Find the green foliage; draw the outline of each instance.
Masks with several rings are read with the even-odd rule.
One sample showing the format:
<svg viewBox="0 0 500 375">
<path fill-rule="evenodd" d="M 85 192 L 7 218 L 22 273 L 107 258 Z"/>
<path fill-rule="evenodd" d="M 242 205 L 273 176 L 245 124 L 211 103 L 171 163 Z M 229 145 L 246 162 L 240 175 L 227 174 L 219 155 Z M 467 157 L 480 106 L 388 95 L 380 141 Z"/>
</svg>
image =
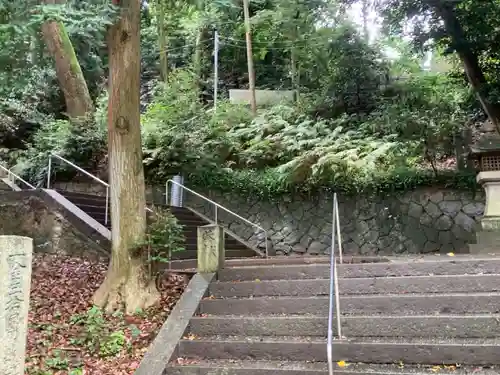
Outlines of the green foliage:
<svg viewBox="0 0 500 375">
<path fill-rule="evenodd" d="M 76 315 L 71 318 L 71 324 L 81 327 L 80 335 L 72 340 L 72 344 L 83 346 L 92 354 L 98 353 L 100 357 L 105 357 L 114 356 L 118 354 L 126 347 L 127 341 L 123 330 L 111 331 L 108 324 L 105 316 L 102 310 L 94 306 L 85 313 Z"/>
<path fill-rule="evenodd" d="M 298 195 L 315 195 L 319 193 L 331 193 L 335 192 L 347 195 L 391 193 L 390 192 L 412 190 L 421 186 L 437 186 L 476 191 L 476 173 L 452 171 L 443 171 L 437 175 L 432 171 L 424 169 L 410 168 L 398 168 L 390 171 L 379 171 L 368 176 L 355 175 L 340 179 L 332 179 L 319 185 L 311 181 L 307 181 L 301 184 L 292 184 L 275 170 L 271 169 L 262 171 L 246 170 L 239 171 L 225 170 L 208 170 L 203 173 L 188 175 L 190 185 L 198 188 L 247 196 L 257 196 L 264 199 L 270 199 L 283 196 Z"/>
<path fill-rule="evenodd" d="M 17 164 L 14 169 L 34 183 L 41 183 L 46 179 L 49 156 L 52 153 L 56 153 L 65 158 L 88 170 L 95 170 L 107 152 L 107 128 L 105 118 L 105 113 L 107 106 L 106 95 L 98 101 L 99 106 L 93 119 L 89 119 L 85 124 L 71 122 L 67 120 L 52 120 L 42 125 L 35 133 L 32 141 L 23 155 L 16 160 Z M 53 166 L 53 174 L 59 173 L 61 178 L 74 174 L 75 170 L 67 165 L 55 162 Z"/>
<path fill-rule="evenodd" d="M 157 207 L 153 209 L 153 219 L 147 229 L 145 246 L 148 253 L 148 263 L 164 263 L 169 261 L 172 253 L 184 250 L 183 244 L 185 240 L 183 233 L 183 226 L 179 224 L 175 216 L 171 213 L 169 209 L 162 209 Z"/>
<path fill-rule="evenodd" d="M 70 363 L 68 358 L 65 358 L 59 350 L 56 350 L 51 357 L 45 359 L 45 365 L 49 367 L 50 369 L 55 370 L 67 370 L 69 366 Z"/>
</svg>

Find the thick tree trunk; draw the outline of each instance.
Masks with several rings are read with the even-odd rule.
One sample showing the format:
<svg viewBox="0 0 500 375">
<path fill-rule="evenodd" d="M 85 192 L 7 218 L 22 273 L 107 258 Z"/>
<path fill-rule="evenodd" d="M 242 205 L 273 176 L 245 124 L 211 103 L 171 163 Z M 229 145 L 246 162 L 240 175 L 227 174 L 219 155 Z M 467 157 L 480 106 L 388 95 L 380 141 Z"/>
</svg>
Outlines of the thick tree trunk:
<svg viewBox="0 0 500 375">
<path fill-rule="evenodd" d="M 496 103 L 492 103 L 489 99 L 489 85 L 479 64 L 478 56 L 471 49 L 462 26 L 456 16 L 453 4 L 443 1 L 440 1 L 433 4 L 444 22 L 445 27 L 459 56 L 462 61 L 466 75 L 480 102 L 485 112 L 500 134 L 500 106 Z"/>
<path fill-rule="evenodd" d="M 164 82 L 167 82 L 168 78 L 168 54 L 167 50 L 168 42 L 165 21 L 165 7 L 164 0 L 157 0 L 157 28 L 159 41 L 160 57 L 160 71 L 161 77 Z"/>
<path fill-rule="evenodd" d="M 143 257 L 134 250 L 144 242 L 146 229 L 145 194 L 145 185 L 142 158 L 139 105 L 140 103 L 140 0 L 121 0 L 120 5 L 122 9 L 119 21 L 110 28 L 108 37 L 110 74 L 109 83 L 108 134 L 112 236 L 112 256 L 106 279 L 94 296 L 94 303 L 108 311 L 112 311 L 118 308 L 125 307 L 127 314 L 148 307 L 155 303 L 159 297 L 155 284 L 148 273 Z"/>
<path fill-rule="evenodd" d="M 65 98 L 67 115 L 71 118 L 75 119 L 87 116 L 93 112 L 94 108 L 91 97 L 73 46 L 64 26 L 61 22 L 52 21 L 42 25 L 42 31 L 45 42 L 51 54 L 54 58 L 57 77 Z M 45 4 L 60 4 L 66 2 L 63 0 L 45 0 Z"/>
</svg>

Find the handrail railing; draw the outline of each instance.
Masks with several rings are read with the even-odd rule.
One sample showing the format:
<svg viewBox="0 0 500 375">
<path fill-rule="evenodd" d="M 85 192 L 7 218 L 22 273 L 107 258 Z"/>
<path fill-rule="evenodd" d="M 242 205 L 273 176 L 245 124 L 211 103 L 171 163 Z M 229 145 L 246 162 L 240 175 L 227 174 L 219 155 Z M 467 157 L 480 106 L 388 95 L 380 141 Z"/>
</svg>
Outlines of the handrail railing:
<svg viewBox="0 0 500 375">
<path fill-rule="evenodd" d="M 208 198 L 196 192 L 173 180 L 169 179 L 166 183 L 166 201 L 167 205 L 169 204 L 168 200 L 169 194 L 169 182 L 173 185 L 180 186 L 181 190 L 185 190 L 209 203 L 214 206 L 215 210 L 214 215 L 214 223 L 218 225 L 218 208 L 234 216 L 264 233 L 265 239 L 265 254 L 268 258 L 268 238 L 267 231 L 258 225 L 239 215 L 228 209 Z"/>
<path fill-rule="evenodd" d="M 335 306 L 336 321 L 337 329 L 337 333 L 339 340 L 342 339 L 340 316 L 339 296 L 338 277 L 336 265 L 337 263 L 335 253 L 335 246 L 336 238 L 338 241 L 340 260 L 342 255 L 341 247 L 341 243 L 339 219 L 337 194 L 334 193 L 333 201 L 332 224 L 331 252 L 330 269 L 330 280 L 329 303 L 328 331 L 327 346 L 327 352 L 329 375 L 333 375 L 334 371 L 333 366 L 333 324 L 334 304 Z"/>
<path fill-rule="evenodd" d="M 50 189 L 51 182 L 52 162 L 52 158 L 55 158 L 67 164 L 89 177 L 106 187 L 106 193 L 105 214 L 105 226 L 108 222 L 109 210 L 109 191 L 110 185 L 97 177 L 86 171 L 80 167 L 63 157 L 55 153 L 51 153 L 49 156 L 49 159 L 47 175 L 47 189 Z"/>
<path fill-rule="evenodd" d="M 26 185 L 31 189 L 34 190 L 37 188 L 33 186 L 33 185 L 26 181 L 22 178 L 16 174 L 6 167 L 0 164 L 0 169 L 1 169 L 7 173 L 8 177 L 12 177 L 15 179 L 20 181 Z"/>
</svg>

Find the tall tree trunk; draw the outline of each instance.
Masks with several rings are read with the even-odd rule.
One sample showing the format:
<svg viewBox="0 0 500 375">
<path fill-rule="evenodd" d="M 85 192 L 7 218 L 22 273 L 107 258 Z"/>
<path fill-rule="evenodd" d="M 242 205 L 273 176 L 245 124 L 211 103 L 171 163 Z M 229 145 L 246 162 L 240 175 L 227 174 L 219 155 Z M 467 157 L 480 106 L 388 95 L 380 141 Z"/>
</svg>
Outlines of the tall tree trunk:
<svg viewBox="0 0 500 375">
<path fill-rule="evenodd" d="M 362 10 L 363 28 L 363 34 L 366 42 L 368 43 L 370 39 L 368 24 L 369 9 L 370 5 L 369 0 L 362 0 L 362 7 L 361 12 Z"/>
<path fill-rule="evenodd" d="M 464 31 L 455 13 L 453 4 L 443 1 L 440 1 L 433 4 L 444 22 L 445 27 L 459 56 L 462 61 L 466 75 L 480 102 L 485 112 L 500 134 L 500 106 L 496 103 L 492 103 L 489 99 L 489 85 L 479 64 L 478 56 L 471 49 Z"/>
<path fill-rule="evenodd" d="M 73 46 L 63 24 L 60 22 L 51 21 L 42 25 L 42 31 L 45 42 L 49 50 L 55 61 L 56 72 L 60 87 L 63 92 L 66 104 L 66 110 L 69 117 L 75 119 L 85 117 L 92 113 L 94 109 L 93 103 L 84 77 Z M 65 2 L 64 0 L 45 0 L 45 4 L 61 4 Z"/>
<path fill-rule="evenodd" d="M 168 54 L 167 50 L 168 42 L 168 38 L 165 19 L 165 10 L 166 6 L 164 5 L 165 0 L 157 0 L 157 28 L 159 41 L 160 57 L 160 71 L 161 77 L 164 82 L 167 82 L 168 76 Z"/>
<path fill-rule="evenodd" d="M 127 314 L 148 307 L 155 303 L 160 298 L 154 282 L 148 272 L 143 256 L 137 252 L 137 246 L 144 243 L 146 227 L 146 216 L 145 185 L 142 158 L 139 105 L 140 105 L 140 0 L 120 0 L 121 16 L 117 23 L 110 28 L 108 37 L 110 73 L 109 84 L 108 133 L 112 239 L 112 249 L 111 260 L 106 278 L 94 296 L 94 303 L 110 312 L 124 305 Z"/>
<path fill-rule="evenodd" d="M 198 31 L 195 43 L 195 52 L 193 62 L 193 66 L 195 74 L 198 80 L 201 80 L 201 71 L 203 47 L 202 45 L 203 41 L 204 27 L 203 27 L 198 30 Z"/>
</svg>

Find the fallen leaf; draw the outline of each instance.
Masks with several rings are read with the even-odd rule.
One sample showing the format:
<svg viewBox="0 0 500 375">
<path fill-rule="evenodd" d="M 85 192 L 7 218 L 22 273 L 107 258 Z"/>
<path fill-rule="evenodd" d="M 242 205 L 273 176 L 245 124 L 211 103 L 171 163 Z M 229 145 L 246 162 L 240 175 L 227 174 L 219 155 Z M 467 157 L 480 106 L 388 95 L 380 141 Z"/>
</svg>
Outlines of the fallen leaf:
<svg viewBox="0 0 500 375">
<path fill-rule="evenodd" d="M 345 361 L 341 360 L 342 361 L 338 361 L 337 364 L 338 366 L 342 368 L 347 367 L 348 367 L 348 365 Z"/>
</svg>

